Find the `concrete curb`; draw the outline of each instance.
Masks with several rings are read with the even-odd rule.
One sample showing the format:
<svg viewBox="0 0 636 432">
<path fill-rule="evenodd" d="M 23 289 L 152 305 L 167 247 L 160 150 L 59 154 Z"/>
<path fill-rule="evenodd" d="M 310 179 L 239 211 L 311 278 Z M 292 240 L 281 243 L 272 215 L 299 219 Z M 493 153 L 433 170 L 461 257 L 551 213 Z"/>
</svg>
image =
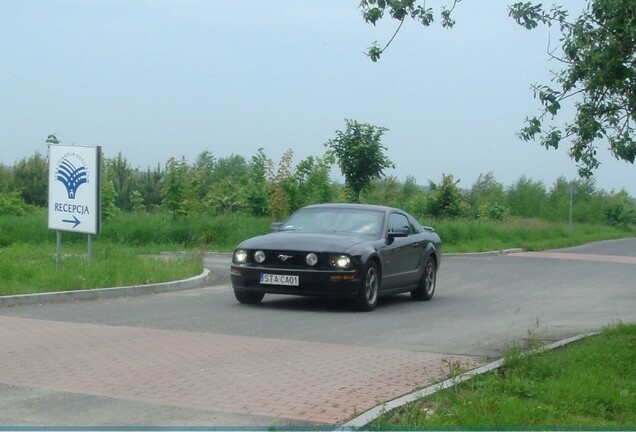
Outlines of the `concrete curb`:
<svg viewBox="0 0 636 432">
<path fill-rule="evenodd" d="M 211 279 L 211 273 L 209 269 L 204 268 L 203 272 L 197 276 L 182 280 L 150 284 L 120 287 L 44 293 L 4 296 L 0 296 L 0 306 L 12 306 L 30 304 L 36 304 L 54 302 L 121 297 L 126 296 L 135 296 L 173 291 L 187 290 L 199 287 L 203 285 Z"/>
<path fill-rule="evenodd" d="M 398 398 L 377 406 L 347 422 L 335 430 L 356 430 L 364 427 L 382 415 L 394 409 L 398 408 L 422 398 L 429 396 L 439 391 L 452 387 L 477 376 L 491 372 L 497 369 L 503 365 L 504 360 L 503 358 L 479 367 L 455 377 L 449 378 L 441 382 Z M 526 355 L 534 354 L 562 347 L 569 344 L 588 337 L 598 334 L 598 332 L 593 332 L 579 335 L 552 343 L 534 350 L 529 351 Z"/>
<path fill-rule="evenodd" d="M 442 257 L 456 257 L 487 256 L 493 256 L 506 255 L 508 254 L 524 252 L 524 249 L 520 248 L 510 248 L 512 249 L 507 249 L 491 251 L 479 252 L 455 253 L 442 253 Z"/>
</svg>

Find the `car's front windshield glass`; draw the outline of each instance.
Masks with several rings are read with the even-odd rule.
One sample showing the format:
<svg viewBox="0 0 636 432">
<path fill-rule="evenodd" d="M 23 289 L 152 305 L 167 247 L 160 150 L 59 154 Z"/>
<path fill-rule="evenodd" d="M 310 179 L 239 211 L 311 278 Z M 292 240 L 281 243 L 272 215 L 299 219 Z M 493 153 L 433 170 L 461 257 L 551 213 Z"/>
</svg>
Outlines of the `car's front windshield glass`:
<svg viewBox="0 0 636 432">
<path fill-rule="evenodd" d="M 280 230 L 293 231 L 354 234 L 359 235 L 379 236 L 381 231 L 384 213 L 372 210 L 348 209 L 328 208 L 330 209 L 305 209 L 298 212 L 288 219 L 280 228 Z"/>
</svg>

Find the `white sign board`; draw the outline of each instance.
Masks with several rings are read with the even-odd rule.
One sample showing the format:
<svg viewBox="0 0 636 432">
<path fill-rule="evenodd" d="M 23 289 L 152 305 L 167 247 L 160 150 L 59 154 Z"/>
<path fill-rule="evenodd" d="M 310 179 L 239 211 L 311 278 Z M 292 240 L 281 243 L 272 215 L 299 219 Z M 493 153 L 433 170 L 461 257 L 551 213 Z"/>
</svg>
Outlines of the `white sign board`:
<svg viewBox="0 0 636 432">
<path fill-rule="evenodd" d="M 100 169 L 101 147 L 95 147 L 60 145 L 49 145 L 49 190 L 48 215 L 49 229 L 94 234 L 99 233 L 101 216 L 100 183 Z"/>
</svg>

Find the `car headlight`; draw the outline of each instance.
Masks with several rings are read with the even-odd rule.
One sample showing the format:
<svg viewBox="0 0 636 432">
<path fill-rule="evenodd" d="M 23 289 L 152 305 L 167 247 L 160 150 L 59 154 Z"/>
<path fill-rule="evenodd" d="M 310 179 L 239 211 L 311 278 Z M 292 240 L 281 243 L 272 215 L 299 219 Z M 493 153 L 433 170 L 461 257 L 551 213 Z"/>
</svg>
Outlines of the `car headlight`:
<svg viewBox="0 0 636 432">
<path fill-rule="evenodd" d="M 241 249 L 237 249 L 234 253 L 233 258 L 233 262 L 238 263 L 243 263 L 247 262 L 248 254 L 247 250 Z"/>
<path fill-rule="evenodd" d="M 352 260 L 350 256 L 345 254 L 340 254 L 338 255 L 332 255 L 330 258 L 330 263 L 331 267 L 338 269 L 348 269 L 352 268 Z"/>
<path fill-rule="evenodd" d="M 316 254 L 314 253 L 308 253 L 306 257 L 306 262 L 309 266 L 313 266 L 317 264 L 318 260 L 318 258 Z"/>
<path fill-rule="evenodd" d="M 260 264 L 264 262 L 266 257 L 264 251 L 260 250 L 259 250 L 255 252 L 254 257 L 255 261 Z"/>
</svg>

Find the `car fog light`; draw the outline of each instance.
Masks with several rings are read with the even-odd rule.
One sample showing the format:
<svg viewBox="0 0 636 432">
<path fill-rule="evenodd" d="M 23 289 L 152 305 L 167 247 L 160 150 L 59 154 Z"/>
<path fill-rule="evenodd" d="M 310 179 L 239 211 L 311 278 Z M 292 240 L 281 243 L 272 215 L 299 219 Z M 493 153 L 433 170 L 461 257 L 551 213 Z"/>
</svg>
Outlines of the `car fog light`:
<svg viewBox="0 0 636 432">
<path fill-rule="evenodd" d="M 254 257 L 255 261 L 259 264 L 264 262 L 266 257 L 264 252 L 262 250 L 258 250 L 260 251 L 255 252 Z"/>
<path fill-rule="evenodd" d="M 317 264 L 318 260 L 318 258 L 316 254 L 314 253 L 309 253 L 306 257 L 306 262 L 309 266 L 313 266 Z"/>
</svg>

